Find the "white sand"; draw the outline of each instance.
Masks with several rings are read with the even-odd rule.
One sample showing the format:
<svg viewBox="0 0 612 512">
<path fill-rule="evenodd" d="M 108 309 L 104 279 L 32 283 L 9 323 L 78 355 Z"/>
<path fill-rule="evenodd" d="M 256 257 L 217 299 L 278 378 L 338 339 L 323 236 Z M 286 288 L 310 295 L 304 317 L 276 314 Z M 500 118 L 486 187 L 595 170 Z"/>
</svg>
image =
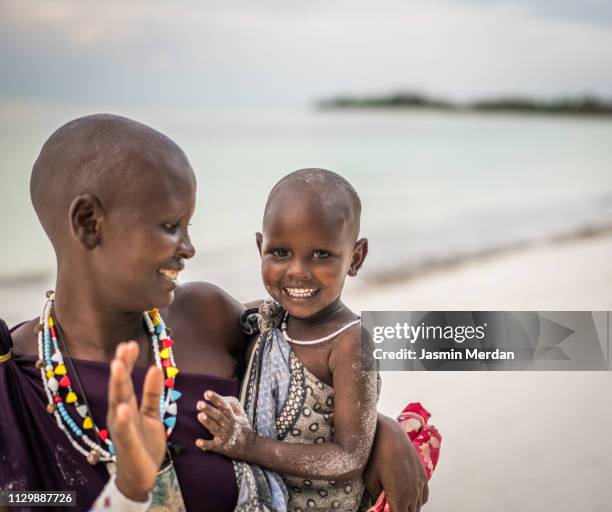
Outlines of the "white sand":
<svg viewBox="0 0 612 512">
<path fill-rule="evenodd" d="M 373 288 L 369 290 L 356 287 L 345 294 L 346 301 L 356 309 L 383 310 L 387 309 L 422 310 L 612 310 L 612 234 L 590 238 L 577 239 L 563 243 L 535 245 L 500 255 L 484 258 L 406 282 Z"/>
<path fill-rule="evenodd" d="M 478 512 L 543 511 L 612 511 L 612 372 L 412 372 L 384 372 L 380 410 L 394 417 L 409 401 L 420 401 L 433 413 L 432 419 L 444 436 L 440 462 L 430 486 L 430 500 L 425 509 L 429 512 L 466 511 Z M 533 247 L 454 268 L 409 282 L 349 295 L 349 301 L 356 309 L 461 310 L 612 310 L 612 237 L 608 236 Z"/>
<path fill-rule="evenodd" d="M 608 511 L 612 509 L 612 376 L 611 372 L 492 372 L 452 373 L 416 372 L 412 373 L 388 372 L 383 375 L 383 389 L 380 406 L 383 412 L 394 416 L 409 401 L 421 401 L 433 414 L 433 420 L 444 436 L 440 463 L 431 483 L 427 512 L 453 512 Z M 452 268 L 411 281 L 378 288 L 348 288 L 345 298 L 354 309 L 445 310 L 612 310 L 612 235 L 555 244 L 531 247 Z M 44 285 L 0 288 L 0 313 L 10 324 L 37 315 Z"/>
</svg>

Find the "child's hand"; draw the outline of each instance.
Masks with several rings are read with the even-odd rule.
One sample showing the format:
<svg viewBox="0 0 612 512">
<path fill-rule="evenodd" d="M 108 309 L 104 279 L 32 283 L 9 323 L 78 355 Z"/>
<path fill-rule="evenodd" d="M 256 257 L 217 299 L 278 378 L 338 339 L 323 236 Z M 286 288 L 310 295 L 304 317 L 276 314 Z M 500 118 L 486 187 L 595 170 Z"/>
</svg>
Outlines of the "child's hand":
<svg viewBox="0 0 612 512">
<path fill-rule="evenodd" d="M 255 433 L 250 427 L 247 416 L 240 402 L 234 396 L 223 397 L 212 391 L 207 391 L 203 396 L 213 404 L 202 401 L 198 402 L 197 407 L 200 412 L 198 419 L 203 426 L 215 437 L 211 440 L 197 439 L 196 444 L 200 449 L 212 451 L 231 458 L 243 460 L 247 446 L 252 443 L 255 437 Z"/>
</svg>

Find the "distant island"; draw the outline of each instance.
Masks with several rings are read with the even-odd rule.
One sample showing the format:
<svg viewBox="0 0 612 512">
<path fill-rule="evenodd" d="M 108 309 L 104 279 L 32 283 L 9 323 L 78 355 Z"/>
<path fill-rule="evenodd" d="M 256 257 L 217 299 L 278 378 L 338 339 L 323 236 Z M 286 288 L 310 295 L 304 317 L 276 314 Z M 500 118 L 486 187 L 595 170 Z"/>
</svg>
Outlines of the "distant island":
<svg viewBox="0 0 612 512">
<path fill-rule="evenodd" d="M 376 96 L 341 96 L 320 100 L 317 104 L 317 108 L 323 110 L 354 109 L 430 109 L 459 112 L 498 112 L 548 114 L 600 115 L 608 116 L 612 115 L 612 101 L 606 101 L 594 96 L 585 96 L 543 100 L 520 96 L 486 99 L 463 103 L 432 97 L 423 94 L 407 92 Z"/>
</svg>

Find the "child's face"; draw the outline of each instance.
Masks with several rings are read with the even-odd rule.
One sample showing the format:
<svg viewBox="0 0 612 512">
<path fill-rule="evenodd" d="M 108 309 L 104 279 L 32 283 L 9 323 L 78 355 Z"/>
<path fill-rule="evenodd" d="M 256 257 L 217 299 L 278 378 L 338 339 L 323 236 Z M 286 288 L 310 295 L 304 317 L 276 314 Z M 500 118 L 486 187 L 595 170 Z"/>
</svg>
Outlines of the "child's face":
<svg viewBox="0 0 612 512">
<path fill-rule="evenodd" d="M 154 307 L 164 307 L 172 301 L 178 275 L 184 266 L 184 260 L 192 257 L 195 253 L 188 234 L 188 224 L 195 206 L 195 183 L 184 176 L 160 177 L 145 173 L 146 179 L 135 185 L 131 200 L 111 210 L 103 221 L 103 230 L 99 247 L 93 253 L 99 285 L 109 298 L 113 297 L 127 310 L 145 310 Z"/>
<path fill-rule="evenodd" d="M 298 199 L 297 201 L 280 201 L 278 205 L 270 208 L 264 220 L 263 234 L 257 234 L 257 243 L 262 259 L 262 278 L 267 291 L 277 301 L 294 317 L 301 318 L 311 317 L 323 312 L 339 300 L 347 274 L 355 275 L 365 255 L 363 243 L 355 243 L 353 229 L 339 212 L 314 206 Z"/>
</svg>

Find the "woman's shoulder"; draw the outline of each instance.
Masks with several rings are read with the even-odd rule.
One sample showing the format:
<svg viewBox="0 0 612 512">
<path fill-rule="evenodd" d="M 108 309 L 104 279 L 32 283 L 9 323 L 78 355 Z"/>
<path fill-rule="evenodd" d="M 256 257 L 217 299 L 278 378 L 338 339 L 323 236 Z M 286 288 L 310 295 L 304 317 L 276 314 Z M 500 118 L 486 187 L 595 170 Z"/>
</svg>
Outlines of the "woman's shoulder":
<svg viewBox="0 0 612 512">
<path fill-rule="evenodd" d="M 174 300 L 162 313 L 163 317 L 167 319 L 167 323 L 177 335 L 195 348 L 205 340 L 208 346 L 220 346 L 232 353 L 238 348 L 245 349 L 248 342 L 247 338 L 240 330 L 240 319 L 245 307 L 219 287 L 207 282 L 192 282 L 181 286 L 176 290 Z"/>
<path fill-rule="evenodd" d="M 174 300 L 167 308 L 170 314 L 175 315 L 181 315 L 186 318 L 190 318 L 195 321 L 204 317 L 209 320 L 214 319 L 215 323 L 223 323 L 229 321 L 236 323 L 245 309 L 243 305 L 222 289 L 214 284 L 206 282 L 191 282 L 180 286 L 176 291 Z"/>
<path fill-rule="evenodd" d="M 4 353 L 11 349 L 15 354 L 22 355 L 36 355 L 38 352 L 37 337 L 34 330 L 39 321 L 36 317 L 35 319 L 18 324 L 11 330 L 4 321 L 0 320 L 0 352 Z"/>
</svg>

